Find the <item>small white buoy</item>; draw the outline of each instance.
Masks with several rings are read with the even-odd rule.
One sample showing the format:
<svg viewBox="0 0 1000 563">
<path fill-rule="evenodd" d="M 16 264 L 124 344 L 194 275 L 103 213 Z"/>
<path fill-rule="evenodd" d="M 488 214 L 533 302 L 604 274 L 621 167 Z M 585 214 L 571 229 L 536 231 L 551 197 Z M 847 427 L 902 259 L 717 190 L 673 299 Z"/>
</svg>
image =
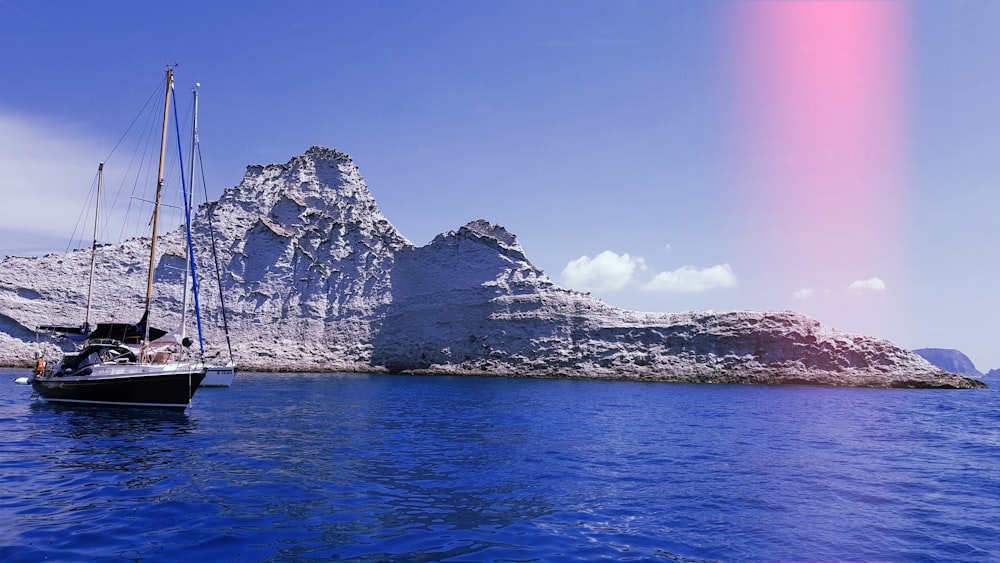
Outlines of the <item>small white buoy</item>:
<svg viewBox="0 0 1000 563">
<path fill-rule="evenodd" d="M 21 384 L 25 385 L 29 384 L 29 378 L 27 377 L 18 377 L 13 381 L 17 384 Z"/>
</svg>

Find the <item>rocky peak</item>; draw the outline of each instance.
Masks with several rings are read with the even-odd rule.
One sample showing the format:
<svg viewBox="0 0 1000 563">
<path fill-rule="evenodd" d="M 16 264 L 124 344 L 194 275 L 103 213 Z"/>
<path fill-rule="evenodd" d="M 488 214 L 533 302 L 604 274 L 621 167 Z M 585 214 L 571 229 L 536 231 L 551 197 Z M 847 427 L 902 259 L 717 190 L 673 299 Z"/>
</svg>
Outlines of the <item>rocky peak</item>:
<svg viewBox="0 0 1000 563">
<path fill-rule="evenodd" d="M 430 243 L 429 247 L 447 247 L 455 249 L 462 248 L 472 248 L 468 245 L 480 245 L 486 248 L 483 250 L 491 255 L 496 254 L 512 263 L 522 263 L 531 269 L 538 270 L 526 257 L 523 249 L 515 236 L 503 227 L 483 219 L 477 219 L 458 229 L 440 234 Z"/>
<path fill-rule="evenodd" d="M 232 306 L 237 317 L 244 315 L 248 324 L 255 320 L 318 323 L 344 316 L 370 315 L 390 300 L 388 275 L 397 251 L 412 246 L 382 214 L 351 156 L 329 148 L 314 146 L 304 154 L 291 158 L 287 163 L 249 167 L 241 184 L 227 190 L 212 209 L 214 225 L 219 232 L 233 294 Z M 198 225 L 202 236 L 207 235 L 207 220 Z"/>
<path fill-rule="evenodd" d="M 523 250 L 520 245 L 515 235 L 511 233 L 501 226 L 490 222 L 484 219 L 479 219 L 469 223 L 458 230 L 458 234 L 465 235 L 478 236 L 493 239 L 506 247 L 517 251 L 523 254 Z"/>
<path fill-rule="evenodd" d="M 239 185 L 225 190 L 215 209 L 243 227 L 254 222 L 260 217 L 269 217 L 289 227 L 303 224 L 316 215 L 324 215 L 364 225 L 379 225 L 384 229 L 388 222 L 379 210 L 359 171 L 350 156 L 336 150 L 314 146 L 304 154 L 294 157 L 284 164 L 249 165 L 243 180 Z M 392 228 L 394 237 L 405 240 Z"/>
</svg>

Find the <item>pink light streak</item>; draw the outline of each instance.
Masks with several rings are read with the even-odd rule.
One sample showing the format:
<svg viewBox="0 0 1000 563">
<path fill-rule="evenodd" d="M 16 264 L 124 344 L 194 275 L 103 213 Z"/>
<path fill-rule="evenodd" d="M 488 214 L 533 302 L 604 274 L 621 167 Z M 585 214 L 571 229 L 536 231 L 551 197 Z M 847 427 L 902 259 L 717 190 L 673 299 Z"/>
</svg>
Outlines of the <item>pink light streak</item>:
<svg viewBox="0 0 1000 563">
<path fill-rule="evenodd" d="M 892 276 L 898 264 L 901 217 L 904 210 L 908 13 L 903 2 L 817 1 L 756 1 L 731 4 L 728 55 L 734 78 L 732 96 L 737 127 L 734 141 L 736 181 L 741 185 L 740 203 L 750 222 L 748 244 L 781 256 L 785 275 L 801 287 L 844 284 L 864 276 Z"/>
</svg>

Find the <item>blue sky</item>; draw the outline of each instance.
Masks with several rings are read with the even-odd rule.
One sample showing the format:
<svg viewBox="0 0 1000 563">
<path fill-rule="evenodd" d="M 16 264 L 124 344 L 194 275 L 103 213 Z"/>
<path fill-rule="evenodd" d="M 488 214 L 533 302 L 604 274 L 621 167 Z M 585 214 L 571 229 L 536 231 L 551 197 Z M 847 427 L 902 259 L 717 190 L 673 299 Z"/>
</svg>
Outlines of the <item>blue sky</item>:
<svg viewBox="0 0 1000 563">
<path fill-rule="evenodd" d="M 837 328 L 890 339 L 906 348 L 939 347 L 963 349 L 982 371 L 1000 367 L 997 329 L 1000 306 L 998 199 L 1000 163 L 1000 3 L 914 1 L 899 12 L 905 23 L 899 105 L 903 160 L 892 164 L 900 189 L 874 203 L 865 221 L 885 227 L 866 262 L 834 250 L 836 234 L 808 233 L 779 216 L 795 210 L 766 209 L 748 170 L 749 148 L 768 132 L 740 125 L 745 83 L 736 78 L 737 39 L 755 40 L 738 13 L 746 3 L 706 1 L 547 1 L 181 2 L 177 3 L 0 1 L 0 255 L 64 252 L 96 169 L 173 62 L 180 94 L 200 82 L 200 135 L 211 195 L 239 182 L 247 164 L 281 163 L 317 144 L 352 154 L 385 215 L 416 245 L 480 217 L 503 225 L 518 236 L 530 259 L 562 285 L 591 292 L 614 306 L 651 311 L 710 309 L 797 310 Z"/>
</svg>

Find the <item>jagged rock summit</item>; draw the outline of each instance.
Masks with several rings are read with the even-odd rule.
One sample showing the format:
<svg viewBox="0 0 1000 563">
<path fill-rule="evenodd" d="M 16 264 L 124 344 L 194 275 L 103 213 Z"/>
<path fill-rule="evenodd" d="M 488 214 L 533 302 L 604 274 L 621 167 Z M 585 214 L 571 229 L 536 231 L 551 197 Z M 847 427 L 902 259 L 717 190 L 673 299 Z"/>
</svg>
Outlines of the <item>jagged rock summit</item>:
<svg viewBox="0 0 1000 563">
<path fill-rule="evenodd" d="M 982 387 L 981 382 L 944 371 L 885 340 L 839 332 L 793 312 L 733 312 L 643 313 L 616 309 L 584 293 L 561 288 L 530 262 L 515 236 L 502 227 L 481 219 L 440 235 L 425 246 L 414 246 L 382 215 L 350 155 L 315 146 L 286 164 L 250 165 L 240 185 L 226 189 L 220 199 L 200 206 L 192 225 L 202 271 L 213 263 L 208 248 L 213 224 L 236 362 L 242 369 L 473 374 L 730 383 L 803 384 L 880 387 Z M 53 342 L 36 336 L 37 325 L 83 318 L 89 250 L 36 257 L 9 257 L 0 262 L 0 364 L 25 365 L 38 347 L 56 355 Z M 95 300 L 99 320 L 136 321 L 141 313 L 149 239 L 136 239 L 99 248 Z M 153 324 L 170 329 L 178 324 L 183 268 L 183 234 L 180 228 L 162 238 L 157 265 Z M 203 289 L 202 305 L 210 350 L 218 354 L 224 341 L 218 295 Z"/>
</svg>

